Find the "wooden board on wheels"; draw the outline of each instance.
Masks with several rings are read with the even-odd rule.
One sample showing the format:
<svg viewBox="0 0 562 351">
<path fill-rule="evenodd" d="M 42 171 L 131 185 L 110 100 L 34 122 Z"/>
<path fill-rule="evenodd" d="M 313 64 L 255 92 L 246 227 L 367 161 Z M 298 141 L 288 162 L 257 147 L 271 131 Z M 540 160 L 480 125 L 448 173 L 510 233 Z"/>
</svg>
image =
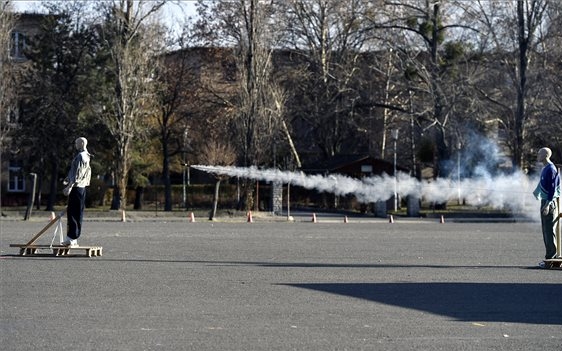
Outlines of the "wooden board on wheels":
<svg viewBox="0 0 562 351">
<path fill-rule="evenodd" d="M 556 259 L 548 259 L 544 260 L 545 266 L 545 268 L 552 269 L 557 269 L 562 270 L 562 258 L 558 258 Z"/>
<path fill-rule="evenodd" d="M 42 245 L 14 244 L 10 244 L 10 247 L 20 247 L 20 256 L 31 255 L 36 255 L 41 254 L 40 250 L 51 250 L 53 256 L 70 256 L 76 253 L 85 255 L 89 257 L 93 257 L 102 256 L 103 251 L 103 247 L 99 246 L 78 246 L 48 245 Z"/>
</svg>

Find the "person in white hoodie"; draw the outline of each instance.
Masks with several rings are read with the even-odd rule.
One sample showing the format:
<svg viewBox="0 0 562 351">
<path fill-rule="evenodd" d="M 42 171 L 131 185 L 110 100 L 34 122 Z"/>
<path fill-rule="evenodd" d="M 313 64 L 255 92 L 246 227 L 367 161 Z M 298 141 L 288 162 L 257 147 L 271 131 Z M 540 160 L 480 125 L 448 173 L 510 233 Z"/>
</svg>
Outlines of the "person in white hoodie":
<svg viewBox="0 0 562 351">
<path fill-rule="evenodd" d="M 87 138 L 80 137 L 75 140 L 75 146 L 79 153 L 73 159 L 67 178 L 62 183 L 67 186 L 63 190 L 63 195 L 68 196 L 67 215 L 67 233 L 66 240 L 61 244 L 67 246 L 78 246 L 77 240 L 81 235 L 83 215 L 85 205 L 86 187 L 90 185 L 91 174 L 90 161 L 90 154 L 87 150 Z"/>
</svg>

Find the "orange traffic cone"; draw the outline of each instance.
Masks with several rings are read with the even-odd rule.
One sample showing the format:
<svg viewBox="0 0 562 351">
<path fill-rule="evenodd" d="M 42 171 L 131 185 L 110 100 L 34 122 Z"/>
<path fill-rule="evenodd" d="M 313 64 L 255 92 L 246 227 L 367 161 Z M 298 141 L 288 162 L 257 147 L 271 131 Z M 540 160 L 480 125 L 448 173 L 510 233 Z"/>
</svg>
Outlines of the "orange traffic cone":
<svg viewBox="0 0 562 351">
<path fill-rule="evenodd" d="M 191 223 L 195 222 L 195 219 L 194 214 L 192 211 L 190 214 L 190 222 L 193 222 Z"/>
<path fill-rule="evenodd" d="M 389 215 L 389 223 L 394 223 L 393 215 Z"/>
<path fill-rule="evenodd" d="M 317 218 L 315 213 L 313 213 L 312 216 L 312 221 L 313 223 L 317 223 Z"/>
<path fill-rule="evenodd" d="M 253 223 L 253 221 L 252 212 L 250 211 L 248 211 L 247 220 L 248 223 Z"/>
<path fill-rule="evenodd" d="M 344 218 L 344 223 L 348 223 L 348 218 L 346 215 Z"/>
<path fill-rule="evenodd" d="M 440 222 L 441 224 L 445 223 L 444 217 L 445 216 L 441 215 Z"/>
</svg>

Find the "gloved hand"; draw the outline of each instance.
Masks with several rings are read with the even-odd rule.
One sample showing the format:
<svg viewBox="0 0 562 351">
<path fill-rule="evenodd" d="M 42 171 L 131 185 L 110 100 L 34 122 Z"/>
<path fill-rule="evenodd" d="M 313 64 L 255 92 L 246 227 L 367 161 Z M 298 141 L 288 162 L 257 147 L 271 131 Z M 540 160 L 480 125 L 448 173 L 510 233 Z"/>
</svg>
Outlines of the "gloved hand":
<svg viewBox="0 0 562 351">
<path fill-rule="evenodd" d="M 65 196 L 69 196 L 70 193 L 72 189 L 73 185 L 74 184 L 70 184 L 68 185 L 63 189 L 63 193 Z"/>
<path fill-rule="evenodd" d="M 554 208 L 553 204 L 554 206 L 553 202 L 548 202 L 541 210 L 541 214 L 544 216 L 548 215 L 552 210 Z"/>
</svg>

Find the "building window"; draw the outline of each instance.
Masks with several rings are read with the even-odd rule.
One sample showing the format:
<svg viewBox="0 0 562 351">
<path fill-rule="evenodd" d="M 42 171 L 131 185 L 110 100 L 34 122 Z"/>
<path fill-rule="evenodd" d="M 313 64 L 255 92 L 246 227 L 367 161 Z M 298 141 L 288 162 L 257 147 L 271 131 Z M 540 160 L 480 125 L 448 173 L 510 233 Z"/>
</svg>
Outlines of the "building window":
<svg viewBox="0 0 562 351">
<path fill-rule="evenodd" d="M 25 58 L 24 51 L 27 46 L 27 41 L 26 37 L 23 33 L 17 32 L 12 32 L 11 38 L 12 40 L 10 54 L 11 57 L 17 59 L 23 59 Z"/>
<path fill-rule="evenodd" d="M 364 173 L 369 173 L 369 174 L 373 172 L 373 166 L 371 165 L 361 165 L 361 172 Z"/>
<path fill-rule="evenodd" d="M 8 191 L 13 192 L 25 192 L 25 178 L 23 172 L 22 165 L 22 161 L 10 161 L 9 166 L 9 174 Z"/>
</svg>

